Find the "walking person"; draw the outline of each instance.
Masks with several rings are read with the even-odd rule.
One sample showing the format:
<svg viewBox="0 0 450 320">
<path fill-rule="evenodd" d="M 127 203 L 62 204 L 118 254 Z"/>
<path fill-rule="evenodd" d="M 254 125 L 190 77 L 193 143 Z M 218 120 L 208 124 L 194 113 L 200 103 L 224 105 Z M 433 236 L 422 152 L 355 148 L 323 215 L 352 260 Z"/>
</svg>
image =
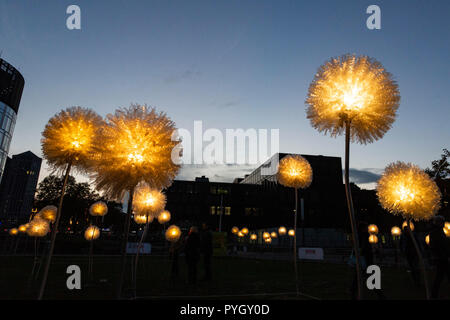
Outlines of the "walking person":
<svg viewBox="0 0 450 320">
<path fill-rule="evenodd" d="M 433 223 L 433 227 L 429 235 L 430 241 L 429 245 L 431 251 L 432 261 L 436 267 L 436 273 L 433 284 L 432 289 L 431 295 L 433 299 L 438 299 L 440 286 L 446 276 L 448 282 L 450 282 L 450 269 L 448 261 L 450 255 L 449 252 L 449 244 L 445 234 L 443 230 L 445 222 L 444 218 L 441 216 L 435 216 L 432 221 Z"/>
<path fill-rule="evenodd" d="M 200 238 L 198 228 L 194 226 L 192 226 L 187 236 L 184 249 L 188 268 L 188 283 L 192 285 L 196 284 L 197 278 L 197 267 L 200 256 Z"/>
<path fill-rule="evenodd" d="M 204 275 L 203 280 L 208 281 L 210 281 L 212 277 L 211 270 L 211 263 L 213 252 L 213 238 L 212 233 L 209 229 L 208 225 L 204 223 L 202 224 L 201 241 L 201 249 L 203 257 Z"/>
</svg>

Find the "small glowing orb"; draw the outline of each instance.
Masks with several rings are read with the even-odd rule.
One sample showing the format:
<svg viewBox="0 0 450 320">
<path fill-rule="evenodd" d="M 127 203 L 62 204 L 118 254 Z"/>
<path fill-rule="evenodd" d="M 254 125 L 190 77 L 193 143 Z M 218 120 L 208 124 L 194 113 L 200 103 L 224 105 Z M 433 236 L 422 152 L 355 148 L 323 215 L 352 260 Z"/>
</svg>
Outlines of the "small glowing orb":
<svg viewBox="0 0 450 320">
<path fill-rule="evenodd" d="M 270 238 L 270 234 L 268 232 L 264 232 L 263 235 L 263 239 L 265 239 Z"/>
<path fill-rule="evenodd" d="M 48 205 L 50 206 L 47 206 L 42 209 L 41 210 L 39 214 L 40 218 L 41 218 L 48 221 L 52 223 L 55 222 L 57 213 L 57 207 L 52 205 Z"/>
<path fill-rule="evenodd" d="M 270 238 L 277 238 L 277 233 L 275 232 L 271 232 L 270 236 L 272 237 Z"/>
<path fill-rule="evenodd" d="M 378 227 L 374 224 L 372 224 L 368 226 L 368 232 L 371 234 L 376 234 L 374 235 L 378 234 Z"/>
<path fill-rule="evenodd" d="M 450 230 L 446 228 L 443 228 L 444 234 L 447 236 L 445 237 L 450 237 Z"/>
<path fill-rule="evenodd" d="M 29 226 L 26 231 L 29 236 L 34 237 L 43 237 L 47 235 L 47 234 L 50 230 L 50 226 L 48 221 L 47 220 L 39 219 L 33 219 L 29 224 Z"/>
<path fill-rule="evenodd" d="M 279 235 L 285 235 L 287 233 L 287 229 L 283 226 L 281 226 L 278 230 Z"/>
<path fill-rule="evenodd" d="M 450 231 L 450 222 L 445 222 L 444 227 L 446 229 Z"/>
<path fill-rule="evenodd" d="M 411 231 L 414 231 L 415 227 L 414 223 L 411 221 L 410 220 L 409 226 Z M 405 220 L 402 225 L 402 229 L 405 229 L 407 227 L 407 223 Z"/>
<path fill-rule="evenodd" d="M 426 235 L 425 240 L 426 244 L 429 245 L 430 243 L 430 236 L 428 235 Z"/>
<path fill-rule="evenodd" d="M 237 237 L 244 237 L 245 236 L 240 230 L 237 235 L 239 236 Z"/>
<path fill-rule="evenodd" d="M 146 224 L 147 222 L 150 223 L 153 221 L 153 217 L 145 215 L 142 215 L 134 214 L 134 221 L 138 224 Z"/>
<path fill-rule="evenodd" d="M 91 205 L 89 209 L 89 213 L 93 216 L 104 216 L 107 214 L 108 210 L 108 208 L 105 202 L 101 201 L 97 201 Z"/>
<path fill-rule="evenodd" d="M 175 225 L 171 225 L 166 231 L 165 236 L 167 240 L 171 242 L 177 242 L 181 235 L 181 231 L 179 227 Z"/>
<path fill-rule="evenodd" d="M 272 241 L 272 240 L 270 237 L 263 240 L 267 243 L 271 243 Z"/>
<path fill-rule="evenodd" d="M 9 230 L 9 234 L 13 236 L 17 235 L 19 232 L 17 228 L 13 228 Z"/>
<path fill-rule="evenodd" d="M 257 240 L 257 235 L 255 234 L 251 234 L 250 237 L 251 240 Z"/>
<path fill-rule="evenodd" d="M 288 231 L 288 235 L 293 237 L 294 235 L 295 237 L 295 230 L 291 229 Z"/>
<path fill-rule="evenodd" d="M 441 193 L 435 182 L 423 171 L 418 167 L 414 165 L 401 162 L 389 164 L 378 182 L 377 189 L 377 195 L 383 208 L 394 214 L 400 214 L 406 219 L 423 220 L 427 220 L 436 214 L 440 206 Z"/>
<path fill-rule="evenodd" d="M 26 232 L 28 226 L 24 225 L 20 225 L 18 228 L 18 231 L 22 233 Z"/>
<path fill-rule="evenodd" d="M 298 155 L 288 155 L 281 159 L 278 166 L 277 178 L 280 184 L 287 187 L 291 187 L 296 189 L 301 188 L 307 188 L 311 184 L 313 175 L 312 168 L 309 163 L 306 159 Z"/>
<path fill-rule="evenodd" d="M 369 236 L 369 243 L 373 243 L 374 244 L 378 242 L 378 237 L 374 234 L 373 234 Z"/>
<path fill-rule="evenodd" d="M 239 228 L 235 226 L 233 227 L 232 227 L 231 231 L 233 234 L 237 234 L 239 232 Z"/>
<path fill-rule="evenodd" d="M 240 231 L 245 235 L 247 235 L 249 232 L 248 228 L 244 228 Z"/>
<path fill-rule="evenodd" d="M 159 214 L 158 218 L 158 222 L 161 224 L 163 224 L 169 222 L 171 218 L 171 215 L 169 211 L 168 210 L 164 210 Z"/>
<path fill-rule="evenodd" d="M 394 236 L 400 236 L 401 234 L 401 229 L 399 227 L 395 226 L 391 228 L 391 234 Z"/>
<path fill-rule="evenodd" d="M 91 241 L 98 239 L 100 235 L 100 229 L 97 227 L 93 225 L 90 225 L 85 231 L 84 236 L 86 240 Z"/>
</svg>

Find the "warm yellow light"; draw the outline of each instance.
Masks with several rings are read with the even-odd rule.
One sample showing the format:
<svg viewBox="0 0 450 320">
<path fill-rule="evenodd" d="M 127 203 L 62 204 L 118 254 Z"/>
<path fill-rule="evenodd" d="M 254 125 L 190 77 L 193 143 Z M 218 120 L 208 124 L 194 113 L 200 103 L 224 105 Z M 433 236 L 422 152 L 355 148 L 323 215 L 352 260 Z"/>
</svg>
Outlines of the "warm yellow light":
<svg viewBox="0 0 450 320">
<path fill-rule="evenodd" d="M 239 228 L 235 226 L 233 227 L 232 227 L 231 231 L 233 234 L 237 234 L 239 232 Z"/>
<path fill-rule="evenodd" d="M 429 245 L 430 243 L 430 236 L 428 235 L 426 235 L 425 240 L 426 244 Z"/>
<path fill-rule="evenodd" d="M 450 237 L 450 230 L 446 228 L 443 228 L 444 234 L 447 236 L 445 237 Z"/>
<path fill-rule="evenodd" d="M 271 243 L 272 241 L 272 240 L 270 237 L 263 240 L 267 243 Z"/>
<path fill-rule="evenodd" d="M 374 224 L 372 224 L 368 226 L 368 232 L 371 234 L 378 234 L 378 227 Z"/>
<path fill-rule="evenodd" d="M 22 233 L 26 232 L 27 228 L 27 226 L 25 225 L 21 225 L 18 227 L 18 231 Z"/>
<path fill-rule="evenodd" d="M 41 141 L 43 154 L 47 161 L 51 166 L 59 169 L 63 168 L 70 162 L 79 169 L 83 170 L 87 168 L 92 157 L 92 150 L 93 144 L 97 142 L 95 139 L 95 132 L 104 125 L 102 118 L 90 109 L 78 107 L 72 107 L 61 111 L 50 119 L 42 134 L 43 137 Z"/>
<path fill-rule="evenodd" d="M 158 217 L 158 221 L 161 225 L 162 224 L 169 222 L 171 218 L 171 215 L 169 211 L 165 210 L 161 212 Z"/>
<path fill-rule="evenodd" d="M 145 215 L 142 215 L 134 214 L 134 221 L 138 224 L 146 224 L 147 222 L 150 223 L 153 221 L 153 217 Z"/>
<path fill-rule="evenodd" d="M 171 242 L 177 242 L 181 235 L 181 231 L 180 228 L 175 225 L 171 225 L 166 231 L 165 235 L 167 240 Z"/>
<path fill-rule="evenodd" d="M 409 226 L 411 231 L 414 231 L 415 226 L 413 222 L 411 221 L 410 220 Z M 402 229 L 404 230 L 407 226 L 407 221 L 404 221 L 402 224 Z"/>
<path fill-rule="evenodd" d="M 90 206 L 89 211 L 92 216 L 103 216 L 107 214 L 108 210 L 107 204 L 102 201 L 97 201 Z"/>
<path fill-rule="evenodd" d="M 249 232 L 248 228 L 246 228 L 244 227 L 241 231 L 242 234 L 247 235 Z"/>
<path fill-rule="evenodd" d="M 239 231 L 237 235 L 239 236 L 237 237 L 244 237 L 245 235 L 241 232 L 243 231 Z"/>
<path fill-rule="evenodd" d="M 97 227 L 93 225 L 90 225 L 85 231 L 84 236 L 86 240 L 91 241 L 98 239 L 100 235 L 100 229 Z"/>
<path fill-rule="evenodd" d="M 295 230 L 291 229 L 288 231 L 288 235 L 293 237 L 294 235 L 295 237 Z"/>
<path fill-rule="evenodd" d="M 133 208 L 136 213 L 140 215 L 147 215 L 152 217 L 157 218 L 164 209 L 166 202 L 166 196 L 160 191 L 156 189 L 152 188 L 146 183 L 141 183 L 136 189 L 134 195 L 133 204 Z"/>
<path fill-rule="evenodd" d="M 378 182 L 377 189 L 377 193 L 381 206 L 393 214 L 401 214 L 405 219 L 424 220 L 430 219 L 439 209 L 441 195 L 439 189 L 434 181 L 423 171 L 415 165 L 398 162 L 389 165 Z"/>
<path fill-rule="evenodd" d="M 270 238 L 277 238 L 277 233 L 275 232 L 271 232 L 270 236 L 272 237 Z"/>
<path fill-rule="evenodd" d="M 50 230 L 50 226 L 48 221 L 43 219 L 38 218 L 38 219 L 35 218 L 30 222 L 28 227 L 26 231 L 29 236 L 36 237 L 43 237 L 47 235 L 47 234 Z"/>
<path fill-rule="evenodd" d="M 311 184 L 313 175 L 311 166 L 308 161 L 304 158 L 298 155 L 288 155 L 281 159 L 278 166 L 277 178 L 279 183 L 287 187 L 297 188 L 307 188 Z"/>
<path fill-rule="evenodd" d="M 278 230 L 279 235 L 285 235 L 287 232 L 286 228 L 283 226 L 281 226 Z"/>
<path fill-rule="evenodd" d="M 9 234 L 13 236 L 17 235 L 19 232 L 17 228 L 13 228 L 9 230 Z"/>
<path fill-rule="evenodd" d="M 176 129 L 174 123 L 163 113 L 158 113 L 154 108 L 138 105 L 132 105 L 128 108 L 116 110 L 114 114 L 107 116 L 106 123 L 101 131 L 97 132 L 95 151 L 95 161 L 93 162 L 94 182 L 98 189 L 105 191 L 110 198 L 121 198 L 124 192 L 142 181 L 156 189 L 161 190 L 171 185 L 180 167 L 177 154 L 181 149 L 177 140 L 172 138 Z"/>
<path fill-rule="evenodd" d="M 373 234 L 369 236 L 369 243 L 373 243 L 374 244 L 378 242 L 378 237 L 374 234 Z"/>
<path fill-rule="evenodd" d="M 250 237 L 251 240 L 257 240 L 257 235 L 255 234 L 251 234 Z"/>
<path fill-rule="evenodd" d="M 57 207 L 52 205 L 48 205 L 50 206 L 45 206 L 38 214 L 39 217 L 51 223 L 55 222 L 57 213 Z"/>
<path fill-rule="evenodd" d="M 391 228 L 391 234 L 394 236 L 400 236 L 401 234 L 401 229 L 399 227 L 395 226 Z"/>
<path fill-rule="evenodd" d="M 333 136 L 342 134 L 344 130 L 344 120 L 351 120 L 352 134 L 352 139 L 364 144 L 381 138 L 390 128 L 395 119 L 396 113 L 399 106 L 400 96 L 398 88 L 390 73 L 386 72 L 382 65 L 374 59 L 364 56 L 346 55 L 332 59 L 321 66 L 309 88 L 306 103 L 308 105 L 307 116 L 313 126 L 320 131 L 329 132 Z"/>
<path fill-rule="evenodd" d="M 450 231 L 450 222 L 445 222 L 444 226 L 446 229 Z"/>
<path fill-rule="evenodd" d="M 263 235 L 263 239 L 265 239 L 270 238 L 270 234 L 268 232 L 264 232 Z"/>
</svg>

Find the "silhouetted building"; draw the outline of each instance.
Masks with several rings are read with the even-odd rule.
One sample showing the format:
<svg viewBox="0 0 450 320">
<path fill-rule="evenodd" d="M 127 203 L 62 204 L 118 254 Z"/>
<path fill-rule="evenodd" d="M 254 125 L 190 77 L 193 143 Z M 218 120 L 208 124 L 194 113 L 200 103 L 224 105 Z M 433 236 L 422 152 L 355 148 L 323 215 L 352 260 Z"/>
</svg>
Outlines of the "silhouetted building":
<svg viewBox="0 0 450 320">
<path fill-rule="evenodd" d="M 9 150 L 9 148 L 13 133 L 20 102 L 25 82 L 23 76 L 11 65 L 2 59 L 0 59 L 0 180 L 1 180 Z"/>
<path fill-rule="evenodd" d="M 0 221 L 6 225 L 16 225 L 23 222 L 28 221 L 32 208 L 41 165 L 42 159 L 29 151 L 7 158 L 3 179 L 0 184 Z"/>
<path fill-rule="evenodd" d="M 293 225 L 294 218 L 295 196 L 294 189 L 284 187 L 276 182 L 275 172 L 265 171 L 261 175 L 261 169 L 274 159 L 281 158 L 288 154 L 275 154 L 271 159 L 243 179 L 235 179 L 234 183 L 211 182 L 205 177 L 197 178 L 193 181 L 185 181 L 177 180 L 166 190 L 167 200 L 167 209 L 173 213 L 177 220 L 188 220 L 194 223 L 207 222 L 214 230 L 218 230 L 220 223 L 222 231 L 228 231 L 233 226 L 250 226 L 254 228 L 263 228 L 281 225 Z M 299 191 L 299 199 L 304 199 L 304 220 L 302 224 L 300 207 L 299 203 L 299 226 L 312 227 L 349 228 L 348 215 L 346 211 L 345 190 L 343 185 L 341 159 L 336 157 L 302 155 L 311 163 L 313 171 L 313 181 L 310 187 Z"/>
</svg>

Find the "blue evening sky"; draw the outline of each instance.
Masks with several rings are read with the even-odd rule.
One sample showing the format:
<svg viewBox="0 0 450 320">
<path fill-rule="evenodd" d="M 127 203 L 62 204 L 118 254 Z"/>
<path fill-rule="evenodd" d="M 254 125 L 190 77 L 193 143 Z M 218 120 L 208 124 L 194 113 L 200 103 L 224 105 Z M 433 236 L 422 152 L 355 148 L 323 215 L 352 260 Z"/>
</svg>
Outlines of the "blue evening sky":
<svg viewBox="0 0 450 320">
<path fill-rule="evenodd" d="M 441 155 L 441 148 L 448 148 L 450 139 L 449 121 L 450 117 L 449 59 L 450 1 L 347 1 L 267 1 L 263 0 L 171 1 L 130 0 L 88 1 L 64 1 L 0 0 L 0 48 L 3 58 L 20 70 L 26 82 L 10 152 L 14 154 L 29 150 L 41 156 L 40 135 L 48 119 L 62 108 L 77 105 L 93 108 L 102 116 L 132 102 L 146 103 L 166 112 L 180 128 L 193 129 L 193 120 L 202 120 L 204 129 L 249 128 L 263 129 L 280 128 L 280 152 L 343 156 L 344 138 L 330 138 L 313 129 L 306 118 L 304 102 L 308 87 L 318 67 L 331 57 L 347 53 L 365 54 L 378 59 L 399 83 L 401 102 L 396 123 L 383 139 L 368 145 L 352 145 L 351 167 L 356 169 L 353 179 L 364 186 L 373 186 L 370 176 L 376 176 L 388 163 L 399 160 L 415 163 L 424 168 Z M 242 176 L 249 168 L 222 168 L 206 167 L 182 170 L 183 179 L 204 174 L 217 181 L 229 181 L 236 176 Z M 81 7 L 81 30 L 67 30 L 66 25 L 66 9 L 71 3 Z M 381 30 L 366 29 L 366 9 L 371 3 L 381 7 Z M 45 163 L 41 171 L 41 179 L 48 174 Z"/>
</svg>

